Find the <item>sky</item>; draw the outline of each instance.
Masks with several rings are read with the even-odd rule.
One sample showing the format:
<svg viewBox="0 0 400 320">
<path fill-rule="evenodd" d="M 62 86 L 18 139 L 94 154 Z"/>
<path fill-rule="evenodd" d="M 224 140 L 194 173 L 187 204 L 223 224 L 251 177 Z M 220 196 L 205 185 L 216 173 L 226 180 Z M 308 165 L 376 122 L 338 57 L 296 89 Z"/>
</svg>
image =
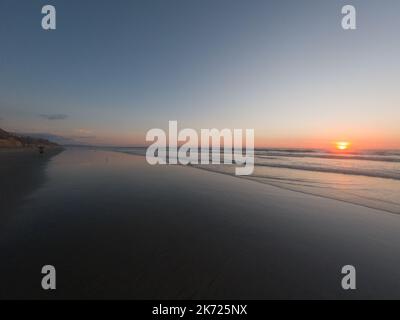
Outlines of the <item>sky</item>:
<svg viewBox="0 0 400 320">
<path fill-rule="evenodd" d="M 398 87 L 400 71 L 400 44 L 398 37 L 400 26 L 400 2 L 396 0 L 275 0 L 82 0 L 0 0 L 0 127 L 13 132 L 58 135 L 77 142 L 102 145 L 144 145 L 147 131 L 153 128 L 168 129 L 168 120 L 177 120 L 180 128 L 255 129 L 256 147 L 326 147 L 334 141 L 345 140 L 360 148 L 400 148 L 400 91 Z M 41 7 L 47 4 L 54 5 L 57 11 L 57 30 L 46 31 L 41 28 Z M 341 26 L 341 7 L 346 4 L 353 4 L 357 11 L 357 30 L 343 30 Z"/>
</svg>

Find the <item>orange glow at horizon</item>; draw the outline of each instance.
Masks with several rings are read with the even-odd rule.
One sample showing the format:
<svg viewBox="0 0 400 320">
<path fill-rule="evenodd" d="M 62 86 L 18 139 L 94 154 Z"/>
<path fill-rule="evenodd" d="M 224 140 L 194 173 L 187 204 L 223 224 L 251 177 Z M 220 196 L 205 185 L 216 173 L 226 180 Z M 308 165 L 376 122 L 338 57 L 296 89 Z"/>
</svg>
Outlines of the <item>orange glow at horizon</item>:
<svg viewBox="0 0 400 320">
<path fill-rule="evenodd" d="M 351 142 L 345 141 L 339 141 L 335 142 L 336 149 L 340 151 L 344 151 L 348 150 L 351 144 L 349 143 Z"/>
</svg>

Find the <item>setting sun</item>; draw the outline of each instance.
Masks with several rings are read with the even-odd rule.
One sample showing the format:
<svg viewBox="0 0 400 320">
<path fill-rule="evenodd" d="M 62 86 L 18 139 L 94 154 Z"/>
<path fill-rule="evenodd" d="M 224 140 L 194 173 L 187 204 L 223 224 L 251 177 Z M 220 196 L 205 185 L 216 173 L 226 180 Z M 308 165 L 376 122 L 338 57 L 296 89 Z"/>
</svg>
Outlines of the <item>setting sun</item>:
<svg viewBox="0 0 400 320">
<path fill-rule="evenodd" d="M 350 143 L 346 141 L 340 141 L 336 142 L 336 149 L 342 151 L 348 150 L 350 146 Z"/>
</svg>

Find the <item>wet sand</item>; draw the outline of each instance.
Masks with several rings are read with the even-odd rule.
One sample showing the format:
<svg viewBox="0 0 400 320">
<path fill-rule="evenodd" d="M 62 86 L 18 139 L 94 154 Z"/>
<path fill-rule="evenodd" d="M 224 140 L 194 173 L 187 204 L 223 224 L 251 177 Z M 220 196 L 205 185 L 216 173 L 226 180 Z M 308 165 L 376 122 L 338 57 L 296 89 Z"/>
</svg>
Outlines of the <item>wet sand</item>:
<svg viewBox="0 0 400 320">
<path fill-rule="evenodd" d="M 17 194 L 15 205 L 4 213 L 8 218 L 0 223 L 0 298 L 49 298 L 196 299 L 306 299 L 400 298 L 400 216 L 342 202 L 294 192 L 238 178 L 188 167 L 176 166 L 148 166 L 143 157 L 105 151 L 69 148 L 39 168 L 44 176 L 40 183 L 34 183 L 22 193 Z M 46 264 L 53 264 L 57 271 L 57 290 L 48 293 L 41 289 L 41 267 Z M 341 287 L 341 267 L 349 263 L 357 268 L 357 291 L 344 291 Z M 23 184 L 28 180 L 23 176 L 10 174 L 4 179 Z"/>
<path fill-rule="evenodd" d="M 45 153 L 40 154 L 36 148 L 30 148 L 10 149 L 0 148 L 0 213 L 0 222 L 7 218 L 8 214 L 23 201 L 25 195 L 30 193 L 44 184 L 46 178 L 45 171 L 48 161 L 56 155 L 62 152 L 62 148 L 47 149 Z"/>
</svg>

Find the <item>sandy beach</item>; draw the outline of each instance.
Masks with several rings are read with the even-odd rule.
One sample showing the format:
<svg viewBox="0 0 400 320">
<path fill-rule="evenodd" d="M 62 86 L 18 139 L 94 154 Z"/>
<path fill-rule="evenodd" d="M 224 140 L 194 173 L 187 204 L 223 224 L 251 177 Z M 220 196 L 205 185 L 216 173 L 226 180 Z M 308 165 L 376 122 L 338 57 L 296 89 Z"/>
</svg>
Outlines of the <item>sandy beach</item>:
<svg viewBox="0 0 400 320">
<path fill-rule="evenodd" d="M 264 184 L 189 167 L 177 166 L 149 166 L 143 157 L 94 149 L 68 148 L 62 153 L 41 158 L 25 153 L 0 152 L 1 167 L 0 272 L 0 298 L 46 298 L 201 299 L 313 299 L 400 298 L 400 216 L 369 208 L 282 189 Z M 41 267 L 46 264 L 55 265 L 57 272 L 57 291 L 46 292 L 41 289 Z M 350 264 L 357 268 L 357 291 L 344 291 L 341 287 L 341 267 Z"/>
</svg>

